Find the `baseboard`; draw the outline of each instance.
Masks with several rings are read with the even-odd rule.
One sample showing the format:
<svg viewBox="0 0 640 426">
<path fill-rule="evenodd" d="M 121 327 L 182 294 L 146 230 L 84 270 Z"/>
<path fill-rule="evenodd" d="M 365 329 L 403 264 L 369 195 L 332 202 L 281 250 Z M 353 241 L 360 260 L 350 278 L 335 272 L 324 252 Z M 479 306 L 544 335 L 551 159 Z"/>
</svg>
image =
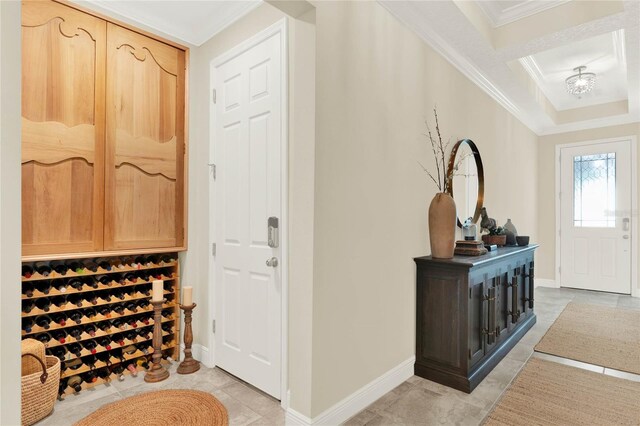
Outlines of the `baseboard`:
<svg viewBox="0 0 640 426">
<path fill-rule="evenodd" d="M 536 278 L 534 281 L 534 287 L 542 287 L 559 288 L 559 286 L 557 285 L 555 280 L 551 279 L 546 279 Z"/>
<path fill-rule="evenodd" d="M 411 357 L 339 402 L 312 419 L 305 416 L 290 408 L 287 410 L 286 419 L 286 425 L 298 425 L 302 426 L 315 425 L 329 425 L 333 426 L 341 424 L 345 422 L 363 410 L 381 397 L 413 376 L 414 372 L 415 356 Z"/>
<path fill-rule="evenodd" d="M 211 358 L 209 349 L 199 344 L 192 344 L 192 354 L 193 358 L 199 361 L 204 365 L 209 368 L 213 368 L 215 366 Z M 181 344 L 181 359 L 185 358 L 184 357 L 184 344 Z"/>
</svg>

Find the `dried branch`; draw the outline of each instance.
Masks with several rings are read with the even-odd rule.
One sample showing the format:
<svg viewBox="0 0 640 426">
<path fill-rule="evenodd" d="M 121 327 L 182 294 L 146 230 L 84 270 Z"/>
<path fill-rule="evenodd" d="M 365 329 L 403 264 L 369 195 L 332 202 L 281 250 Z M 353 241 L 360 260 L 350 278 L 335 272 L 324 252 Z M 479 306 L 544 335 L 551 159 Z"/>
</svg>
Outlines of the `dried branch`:
<svg viewBox="0 0 640 426">
<path fill-rule="evenodd" d="M 423 164 L 418 161 L 418 163 L 427 174 L 433 181 L 436 185 L 436 186 L 440 185 L 438 183 L 432 175 L 425 167 Z"/>
<path fill-rule="evenodd" d="M 438 141 L 440 149 L 440 154 L 442 163 L 442 167 L 443 173 L 447 174 L 446 173 L 445 150 L 442 139 L 438 121 L 437 110 L 434 106 L 434 112 L 436 127 L 437 137 L 438 135 Z M 443 192 L 447 192 L 447 188 L 448 188 L 446 176 L 443 175 L 444 179 L 444 187 L 440 190 Z M 436 157 L 436 163 L 439 161 Z"/>
<path fill-rule="evenodd" d="M 442 173 L 441 173 L 439 164 L 438 159 L 437 147 L 436 142 L 433 138 L 432 135 L 431 130 L 427 121 L 425 119 L 425 124 L 427 128 L 429 138 L 436 161 L 437 175 L 438 179 L 437 186 L 440 192 L 443 192 L 442 189 L 441 177 Z"/>
</svg>

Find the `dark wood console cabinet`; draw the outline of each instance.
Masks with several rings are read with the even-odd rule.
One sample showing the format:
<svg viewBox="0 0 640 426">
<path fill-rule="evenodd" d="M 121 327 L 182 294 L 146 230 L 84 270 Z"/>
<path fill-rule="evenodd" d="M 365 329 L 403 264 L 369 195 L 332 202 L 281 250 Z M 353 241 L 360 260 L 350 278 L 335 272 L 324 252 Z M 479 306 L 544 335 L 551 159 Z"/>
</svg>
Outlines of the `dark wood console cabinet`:
<svg viewBox="0 0 640 426">
<path fill-rule="evenodd" d="M 538 245 L 533 244 L 525 247 L 504 247 L 482 256 L 456 256 L 452 259 L 434 259 L 429 256 L 414 259 L 417 265 L 416 355 L 415 375 L 470 393 L 535 323 L 534 302 L 534 252 Z"/>
</svg>

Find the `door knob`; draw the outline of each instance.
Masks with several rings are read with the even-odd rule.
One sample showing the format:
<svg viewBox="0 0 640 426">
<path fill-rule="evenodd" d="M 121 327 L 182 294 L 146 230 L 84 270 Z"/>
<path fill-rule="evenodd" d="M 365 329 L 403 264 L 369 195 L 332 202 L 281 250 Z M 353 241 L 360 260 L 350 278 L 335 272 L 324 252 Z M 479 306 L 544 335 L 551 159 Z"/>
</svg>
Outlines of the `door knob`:
<svg viewBox="0 0 640 426">
<path fill-rule="evenodd" d="M 266 265 L 270 267 L 277 267 L 278 265 L 278 260 L 276 257 L 272 257 L 266 261 Z"/>
</svg>

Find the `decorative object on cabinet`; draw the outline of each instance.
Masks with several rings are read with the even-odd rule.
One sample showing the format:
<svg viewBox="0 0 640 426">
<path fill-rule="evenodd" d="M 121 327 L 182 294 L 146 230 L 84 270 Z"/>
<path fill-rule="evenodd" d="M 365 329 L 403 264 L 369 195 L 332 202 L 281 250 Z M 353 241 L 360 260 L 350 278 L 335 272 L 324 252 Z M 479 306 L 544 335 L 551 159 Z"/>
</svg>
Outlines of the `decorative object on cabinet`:
<svg viewBox="0 0 640 426">
<path fill-rule="evenodd" d="M 469 217 L 464 223 L 462 226 L 462 231 L 463 239 L 466 241 L 476 241 L 477 235 L 477 227 L 473 221 L 473 217 Z"/>
<path fill-rule="evenodd" d="M 534 304 L 534 250 L 539 246 L 531 245 L 527 247 L 502 248 L 477 257 L 467 257 L 457 256 L 452 259 L 435 259 L 431 256 L 414 259 L 417 265 L 416 346 L 415 375 L 470 393 L 535 323 Z"/>
<path fill-rule="evenodd" d="M 448 182 L 447 191 L 455 201 L 458 211 L 458 216 L 457 221 L 458 227 L 462 228 L 463 226 L 461 219 L 466 217 L 471 218 L 471 223 L 475 224 L 480 218 L 484 200 L 484 170 L 482 160 L 477 146 L 471 139 L 461 139 L 453 147 L 450 154 L 446 173 Z"/>
<path fill-rule="evenodd" d="M 21 417 L 23 425 L 32 425 L 49 415 L 52 411 L 55 404 L 60 376 L 60 360 L 53 356 L 45 356 L 45 345 L 35 339 L 24 339 L 21 344 L 22 361 L 21 376 Z"/>
<path fill-rule="evenodd" d="M 473 241 L 461 240 L 456 242 L 455 255 L 472 256 L 479 256 L 487 253 L 487 250 L 484 246 L 483 241 Z"/>
<path fill-rule="evenodd" d="M 436 170 L 434 174 L 430 172 L 426 167 L 419 162 L 420 165 L 437 187 L 439 192 L 435 195 L 430 204 L 429 209 L 429 230 L 430 244 L 432 256 L 439 258 L 449 258 L 453 257 L 455 245 L 455 237 L 456 207 L 453 198 L 449 195 L 448 190 L 450 183 L 447 173 L 445 160 L 449 143 L 444 143 L 441 136 L 438 120 L 437 110 L 434 107 L 435 127 L 436 136 L 434 136 L 429 126 L 428 122 L 425 122 L 427 129 L 427 133 L 435 161 Z"/>
<path fill-rule="evenodd" d="M 511 219 L 507 219 L 507 221 L 503 227 L 502 227 L 507 238 L 506 239 L 506 245 L 516 245 L 516 238 L 518 234 L 516 228 L 511 221 Z"/>
<path fill-rule="evenodd" d="M 55 262 L 43 261 L 38 269 L 31 263 L 23 263 L 22 292 L 22 338 L 33 338 L 45 344 L 47 354 L 58 357 L 61 362 L 60 382 L 56 384 L 60 397 L 116 378 L 122 381 L 127 374 L 134 375 L 148 367 L 150 357 L 154 352 L 151 342 L 153 328 L 157 323 L 161 329 L 161 347 L 157 356 L 178 359 L 179 314 L 177 303 L 180 285 L 179 266 L 176 252 L 124 257 L 104 257 L 100 259 L 71 259 L 63 263 L 70 267 L 62 273 L 51 267 Z M 152 283 L 160 279 L 162 296 L 167 301 L 162 304 L 160 321 L 155 321 L 152 315 L 150 302 Z M 47 272 L 46 277 L 38 271 Z"/>
<path fill-rule="evenodd" d="M 489 230 L 489 234 L 482 235 L 482 240 L 485 244 L 490 245 L 505 246 L 507 241 L 507 237 L 502 227 L 497 227 Z"/>
<path fill-rule="evenodd" d="M 73 4 L 47 0 L 42 1 L 24 0 L 22 5 L 22 259 L 63 255 L 71 257 L 86 253 L 120 254 L 123 250 L 178 251 L 186 248 L 186 175 L 185 100 L 187 49 L 165 40 L 158 40 L 139 30 L 129 31 L 126 24 L 110 22 Z"/>
<path fill-rule="evenodd" d="M 516 241 L 518 246 L 527 246 L 529 243 L 530 237 L 528 236 L 516 236 Z"/>
<path fill-rule="evenodd" d="M 482 207 L 481 210 L 481 217 L 482 219 L 480 223 L 481 227 L 481 231 L 485 231 L 489 232 L 492 228 L 493 229 L 497 228 L 497 223 L 495 219 L 489 217 L 487 211 L 486 207 Z"/>
</svg>

